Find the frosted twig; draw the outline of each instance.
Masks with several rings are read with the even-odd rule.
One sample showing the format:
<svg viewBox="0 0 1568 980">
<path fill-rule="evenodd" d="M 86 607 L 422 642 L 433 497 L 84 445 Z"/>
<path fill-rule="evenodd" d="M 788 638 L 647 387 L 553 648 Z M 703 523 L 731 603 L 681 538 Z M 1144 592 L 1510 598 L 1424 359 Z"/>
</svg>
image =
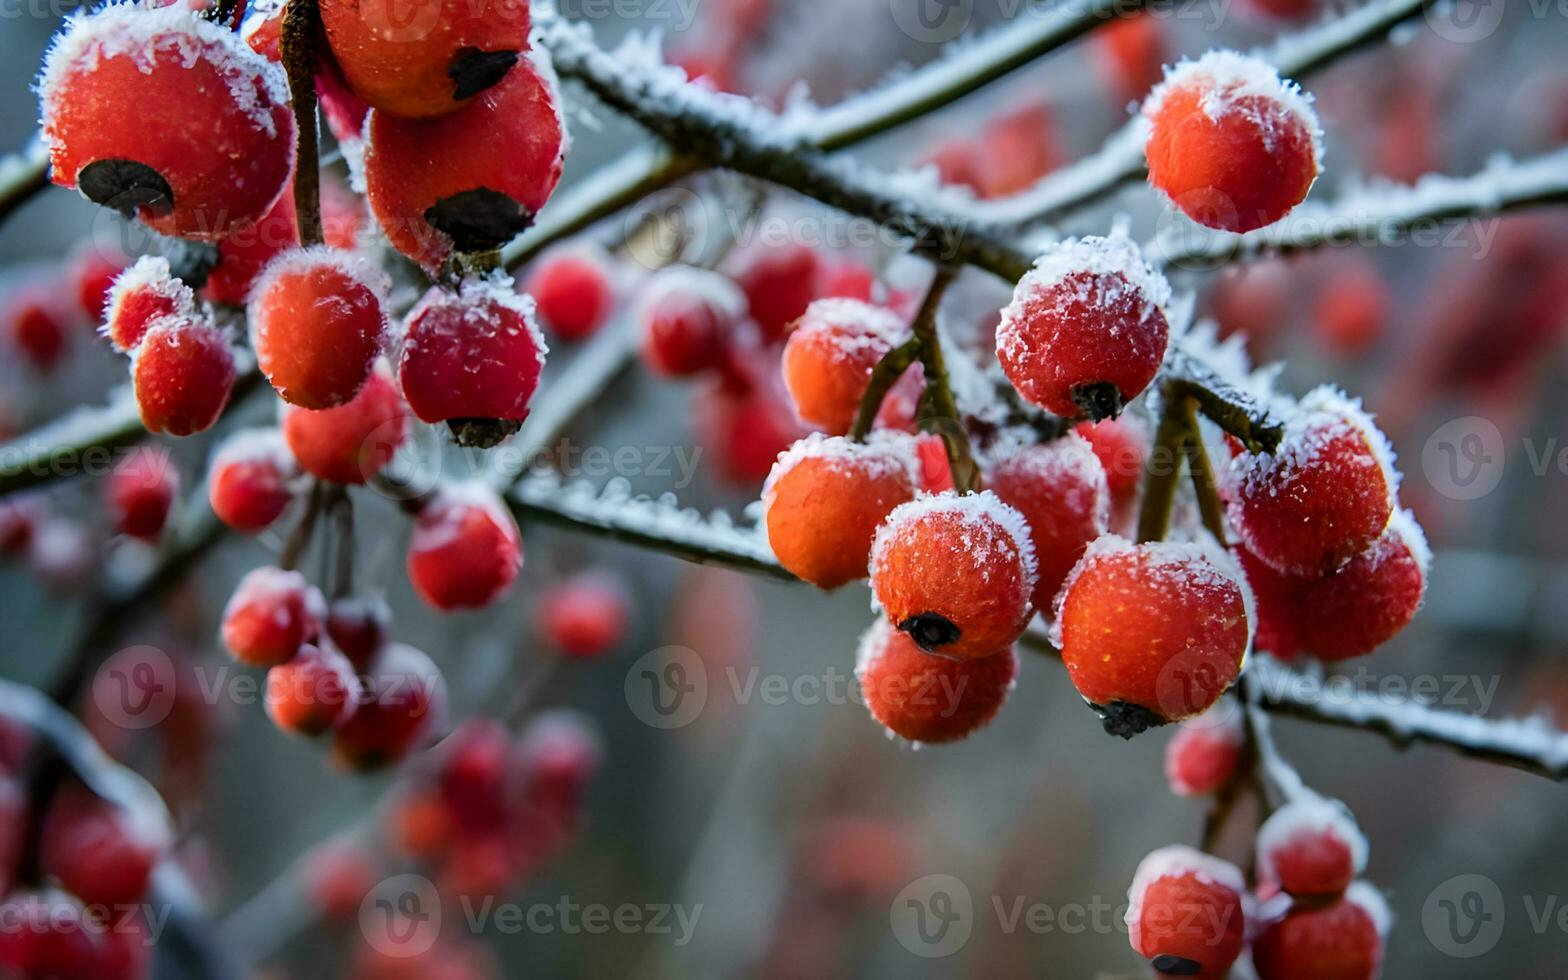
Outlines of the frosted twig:
<svg viewBox="0 0 1568 980">
<path fill-rule="evenodd" d="M 31 197 L 48 186 L 48 153 L 40 143 L 34 142 L 25 149 L 0 159 L 0 222 L 2 222 Z"/>
</svg>

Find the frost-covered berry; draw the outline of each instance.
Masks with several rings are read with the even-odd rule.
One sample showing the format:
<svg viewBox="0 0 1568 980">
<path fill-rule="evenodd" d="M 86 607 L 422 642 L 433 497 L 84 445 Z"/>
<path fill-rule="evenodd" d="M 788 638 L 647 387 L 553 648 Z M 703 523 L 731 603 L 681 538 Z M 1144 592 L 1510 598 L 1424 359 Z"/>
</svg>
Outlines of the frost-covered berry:
<svg viewBox="0 0 1568 980">
<path fill-rule="evenodd" d="M 896 508 L 877 531 L 870 560 L 871 587 L 889 623 L 910 635 L 921 649 L 956 658 L 987 657 L 1013 644 L 1022 634 L 1033 612 L 1032 596 L 1038 573 L 1026 519 L 992 492 L 959 495 L 947 493 L 921 497 Z"/>
<path fill-rule="evenodd" d="M 437 269 L 453 252 L 468 253 L 495 250 L 526 229 L 551 195 L 561 175 L 567 142 L 558 96 L 553 79 L 525 57 L 498 83 L 458 110 L 434 119 L 405 119 L 383 111 L 373 111 L 367 125 L 365 176 L 370 206 L 392 246 L 428 269 Z"/>
<path fill-rule="evenodd" d="M 874 271 L 868 266 L 856 260 L 848 259 L 828 265 L 821 272 L 816 292 L 819 299 L 840 298 L 857 300 L 868 303 L 874 302 L 885 293 Z"/>
<path fill-rule="evenodd" d="M 1214 794 L 1228 783 L 1234 774 L 1243 744 L 1243 726 L 1239 711 L 1218 719 L 1205 715 L 1180 726 L 1166 744 L 1164 758 L 1164 770 L 1172 792 L 1181 797 Z"/>
<path fill-rule="evenodd" d="M 374 108 L 410 119 L 447 114 L 507 76 L 529 46 L 530 9 L 528 0 L 441 0 L 402 12 L 395 6 L 346 0 L 326 0 L 320 6 L 322 23 L 335 60 L 355 93 Z"/>
<path fill-rule="evenodd" d="M 293 499 L 299 471 L 280 430 L 274 428 L 243 430 L 225 438 L 214 454 L 208 473 L 209 501 L 215 515 L 229 527 L 247 534 L 256 534 L 270 526 L 281 516 Z"/>
<path fill-rule="evenodd" d="M 805 312 L 808 306 L 818 295 L 818 284 L 821 274 L 821 257 L 815 250 L 805 245 L 791 243 L 775 247 L 757 247 L 744 256 L 744 266 L 734 279 L 744 293 L 752 316 L 766 341 L 772 342 L 783 338 L 790 328 Z"/>
<path fill-rule="evenodd" d="M 391 610 L 385 599 L 378 596 L 347 596 L 332 600 L 329 606 L 325 626 L 328 637 L 347 658 L 356 670 L 363 671 L 368 669 L 385 644 L 391 623 Z"/>
<path fill-rule="evenodd" d="M 116 277 L 108 293 L 104 311 L 103 332 L 115 350 L 130 354 L 139 346 L 149 326 L 161 318 L 174 315 L 189 316 L 195 314 L 195 298 L 192 290 L 172 274 L 167 259 L 156 256 L 144 256 Z"/>
<path fill-rule="evenodd" d="M 23 288 L 5 298 L 0 316 L 7 338 L 30 366 L 39 372 L 48 373 L 58 365 L 68 350 L 70 341 L 70 326 L 67 314 L 56 297 L 41 289 Z"/>
<path fill-rule="evenodd" d="M 548 349 L 536 322 L 534 300 L 515 291 L 510 277 L 466 277 L 455 293 L 433 288 L 408 315 L 398 362 L 398 377 L 412 413 L 426 422 L 500 421 L 504 431 L 511 432 L 528 416 L 529 403 L 538 385 Z"/>
<path fill-rule="evenodd" d="M 1244 878 L 1236 866 L 1183 845 L 1173 845 L 1151 852 L 1139 865 L 1130 888 L 1126 917 L 1132 949 L 1148 960 L 1158 976 L 1223 980 L 1242 951 L 1245 937 Z"/>
<path fill-rule="evenodd" d="M 514 582 L 523 560 L 520 536 L 515 520 L 499 497 L 480 483 L 446 486 L 422 508 L 415 521 L 407 558 L 407 574 L 417 594 L 432 607 L 442 611 L 483 608 L 493 602 Z"/>
<path fill-rule="evenodd" d="M 1211 51 L 1196 61 L 1186 60 L 1168 70 L 1164 81 L 1151 92 L 1141 111 L 1150 126 L 1146 149 L 1150 183 L 1193 220 L 1208 227 L 1234 232 L 1246 232 L 1277 222 L 1305 198 L 1319 172 L 1320 131 L 1310 98 L 1261 60 L 1229 51 Z"/>
<path fill-rule="evenodd" d="M 1357 882 L 1351 885 L 1344 896 L 1327 903 L 1292 903 L 1281 916 L 1267 920 L 1253 941 L 1252 960 L 1259 980 L 1375 980 L 1380 975 L 1384 944 L 1392 920 L 1384 898 L 1368 883 Z"/>
<path fill-rule="evenodd" d="M 369 378 L 384 341 L 387 325 L 383 307 L 386 278 L 358 256 L 324 247 L 287 251 L 272 261 L 254 286 L 248 309 L 251 339 L 259 367 L 283 400 L 306 409 L 326 409 L 343 405 L 354 397 Z"/>
<path fill-rule="evenodd" d="M 211 242 L 264 215 L 283 190 L 292 168 L 295 133 L 284 72 L 250 49 L 234 33 L 209 21 L 182 4 L 153 10 L 133 5 L 109 5 L 89 14 L 73 17 L 48 53 L 39 84 L 44 136 L 50 147 L 52 180 L 62 186 L 76 188 L 92 201 L 138 217 L 159 233 Z"/>
<path fill-rule="evenodd" d="M 1303 603 L 1306 581 L 1298 577 L 1283 574 L 1270 567 L 1244 547 L 1236 547 L 1234 552 L 1254 597 L 1254 649 L 1288 660 L 1302 649 L 1302 632 L 1308 614 Z"/>
<path fill-rule="evenodd" d="M 806 434 L 783 397 L 764 386 L 736 392 L 720 384 L 702 393 L 694 404 L 702 443 L 712 453 L 715 476 L 729 483 L 754 489 L 766 479 L 778 456 Z"/>
<path fill-rule="evenodd" d="M 666 376 L 681 377 L 719 366 L 724 357 L 727 338 L 739 325 L 746 313 L 746 298 L 729 279 L 713 272 L 694 268 L 679 267 L 664 270 L 650 280 L 639 299 L 637 317 L 642 333 L 642 350 L 645 361 L 652 370 Z"/>
<path fill-rule="evenodd" d="M 1087 237 L 1051 247 L 1018 284 L 996 332 L 996 353 L 1011 383 L 1027 401 L 1063 417 L 1113 418 L 1153 380 L 1165 355 L 1170 329 L 1163 309 L 1170 302 L 1170 286 L 1144 259 L 1135 245 L 1123 235 L 1107 238 Z"/>
<path fill-rule="evenodd" d="M 118 533 L 146 541 L 155 541 L 161 536 L 179 490 L 179 473 L 165 449 L 143 446 L 134 449 L 118 461 L 108 478 L 105 490 L 106 503 Z"/>
<path fill-rule="evenodd" d="M 1107 532 L 1111 499 L 1103 467 L 1086 441 L 1074 433 L 1050 443 L 1033 445 L 1004 445 L 994 450 L 996 459 L 987 471 L 986 485 L 1027 520 L 1038 568 L 1038 578 L 1033 595 L 1034 607 L 1047 613 L 1057 592 L 1090 543 Z"/>
<path fill-rule="evenodd" d="M 1287 422 L 1284 436 L 1275 453 L 1241 454 L 1231 461 L 1227 491 L 1231 519 L 1245 545 L 1254 555 L 1278 571 L 1299 576 L 1326 575 L 1372 544 L 1385 530 L 1393 513 L 1397 478 L 1392 466 L 1392 449 L 1360 405 L 1327 386 L 1310 392 Z"/>
<path fill-rule="evenodd" d="M 1135 545 L 1115 535 L 1107 535 L 1091 545 L 1057 597 L 1055 633 L 1069 675 L 1082 697 L 1106 712 L 1107 724 L 1118 734 L 1131 735 L 1153 724 L 1184 720 L 1210 708 L 1238 676 L 1250 640 L 1250 599 L 1239 571 L 1225 553 L 1197 544 L 1155 542 Z"/>
<path fill-rule="evenodd" d="M 1323 660 L 1341 660 L 1369 653 L 1395 636 L 1412 621 L 1424 598 L 1431 558 L 1425 536 L 1408 510 L 1395 513 L 1385 533 L 1369 547 L 1332 574 L 1304 584 L 1300 599 L 1306 614 L 1299 628 L 1300 644 L 1303 650 Z"/>
<path fill-rule="evenodd" d="M 1388 287 L 1375 266 L 1368 262 L 1347 263 L 1329 273 L 1321 285 L 1313 309 L 1314 323 L 1318 337 L 1330 351 L 1345 356 L 1362 353 L 1376 343 L 1386 323 L 1391 302 Z"/>
<path fill-rule="evenodd" d="M 826 590 L 866 577 L 873 539 L 880 525 L 896 507 L 911 500 L 916 492 L 913 440 L 905 434 L 878 434 L 866 443 L 816 434 L 803 438 L 778 457 L 761 493 L 769 544 L 783 566 L 797 576 Z"/>
<path fill-rule="evenodd" d="M 1259 829 L 1257 840 L 1258 872 L 1261 880 L 1277 885 L 1283 891 L 1294 896 L 1321 896 L 1341 893 L 1365 869 L 1368 857 L 1368 843 L 1348 809 L 1341 802 L 1315 797 L 1291 800 L 1274 812 Z"/>
<path fill-rule="evenodd" d="M 856 675 L 871 716 L 893 734 L 913 742 L 938 744 L 960 740 L 988 724 L 1001 708 L 1013 686 L 1018 658 L 1010 646 L 988 656 L 959 660 L 926 653 L 906 634 L 879 619 L 862 635 L 857 654 Z"/>
<path fill-rule="evenodd" d="M 447 689 L 443 675 L 428 655 L 410 646 L 394 643 L 388 644 L 363 680 L 364 694 L 357 710 L 334 734 L 334 757 L 343 765 L 362 771 L 387 766 L 428 745 L 445 728 L 447 713 Z"/>
<path fill-rule="evenodd" d="M 1147 426 L 1139 419 L 1126 414 L 1116 419 L 1079 423 L 1073 430 L 1086 440 L 1102 464 L 1113 503 L 1118 507 L 1124 507 L 1134 499 L 1140 484 L 1145 462 L 1151 450 L 1152 442 Z"/>
<path fill-rule="evenodd" d="M 791 330 L 783 354 L 782 370 L 784 382 L 794 403 L 797 415 L 806 423 L 833 434 L 844 434 L 852 427 L 872 373 L 879 360 L 908 336 L 908 327 L 899 316 L 884 308 L 854 299 L 821 299 L 813 301 Z"/>
<path fill-rule="evenodd" d="M 143 423 L 149 431 L 185 436 L 204 431 L 214 425 L 227 405 L 237 374 L 233 350 L 217 327 L 206 314 L 178 313 L 151 321 L 134 353 L 130 366 L 133 388 Z"/>
<path fill-rule="evenodd" d="M 304 735 L 320 735 L 339 727 L 352 717 L 360 700 L 359 682 L 353 666 L 343 654 L 329 646 L 305 644 L 289 662 L 271 667 L 267 672 L 265 701 L 267 714 L 280 729 Z"/>
<path fill-rule="evenodd" d="M 408 426 L 407 410 L 394 382 L 385 370 L 377 368 L 352 400 L 335 408 L 320 410 L 286 407 L 282 417 L 282 430 L 290 451 L 304 470 L 320 479 L 340 484 L 362 484 L 385 468 L 406 437 Z"/>
<path fill-rule="evenodd" d="M 548 644 L 570 658 L 593 658 L 613 650 L 625 637 L 630 616 L 630 602 L 625 587 L 618 578 L 603 572 L 588 572 L 573 577 L 553 586 L 541 595 L 536 615 L 537 628 Z"/>
<path fill-rule="evenodd" d="M 568 342 L 582 341 L 592 335 L 606 322 L 613 310 L 616 299 L 614 259 L 600 246 L 588 244 L 554 251 L 540 258 L 525 281 L 525 291 L 535 299 L 541 324 L 554 335 Z"/>
<path fill-rule="evenodd" d="M 203 297 L 214 303 L 243 307 L 251 295 L 253 287 L 270 262 L 285 252 L 299 247 L 301 243 L 293 187 L 288 186 L 268 211 L 257 221 L 235 229 L 217 245 L 217 258 L 202 287 Z"/>
<path fill-rule="evenodd" d="M 249 572 L 240 582 L 225 608 L 222 623 L 222 635 L 226 648 L 238 661 L 252 666 L 269 667 L 288 662 L 299 652 L 302 646 L 319 634 L 326 611 L 324 597 L 299 573 L 264 565 Z"/>
<path fill-rule="evenodd" d="M 101 248 L 90 242 L 76 250 L 70 261 L 69 276 L 74 295 L 80 310 L 93 323 L 99 323 L 106 312 L 109 292 L 115 280 L 130 263 L 124 255 L 115 248 Z"/>
</svg>

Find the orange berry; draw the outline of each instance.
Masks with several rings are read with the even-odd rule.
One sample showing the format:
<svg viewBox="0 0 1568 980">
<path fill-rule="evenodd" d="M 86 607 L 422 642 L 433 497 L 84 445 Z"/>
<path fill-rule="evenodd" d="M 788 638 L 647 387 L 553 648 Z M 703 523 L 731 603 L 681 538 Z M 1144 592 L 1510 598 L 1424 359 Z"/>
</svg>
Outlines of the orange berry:
<svg viewBox="0 0 1568 980">
<path fill-rule="evenodd" d="M 386 278 L 358 256 L 322 246 L 285 252 L 271 262 L 254 286 L 248 308 L 252 344 L 259 367 L 284 401 L 308 409 L 327 409 L 345 404 L 355 396 L 370 376 L 388 330 L 382 300 L 388 285 Z"/>
<path fill-rule="evenodd" d="M 909 636 L 879 619 L 862 636 L 857 657 L 856 674 L 870 714 L 891 732 L 912 742 L 937 744 L 961 740 L 989 723 L 1001 708 L 1011 690 L 1017 670 L 1017 657 L 1011 646 L 984 656 L 959 660 L 923 652 Z"/>
<path fill-rule="evenodd" d="M 320 479 L 343 484 L 362 484 L 385 468 L 406 437 L 408 426 L 407 412 L 396 386 L 384 369 L 377 368 L 355 397 L 344 405 L 320 411 L 286 406 L 282 418 L 282 429 L 289 448 L 302 468 Z"/>
<path fill-rule="evenodd" d="M 849 299 L 820 299 L 813 301 L 791 329 L 783 354 L 782 370 L 784 382 L 802 421 L 835 435 L 850 431 L 874 368 L 880 359 L 908 336 L 908 326 L 893 312 L 861 301 Z"/>
<path fill-rule="evenodd" d="M 1322 660 L 1336 661 L 1366 654 L 1391 639 L 1411 622 L 1424 598 L 1431 558 L 1425 537 L 1409 511 L 1396 512 L 1384 534 L 1365 551 L 1328 576 L 1305 583 L 1301 595 L 1303 608 L 1311 613 L 1300 621 L 1301 647 Z"/>
<path fill-rule="evenodd" d="M 1071 432 L 1063 438 L 1044 445 L 1004 445 L 995 452 L 996 461 L 987 472 L 987 486 L 1027 520 L 1038 568 L 1038 577 L 1033 594 L 1034 606 L 1049 612 L 1053 598 L 1090 543 L 1106 533 L 1110 508 L 1110 495 L 1103 467 L 1085 439 Z"/>
<path fill-rule="evenodd" d="M 115 349 L 124 353 L 131 353 L 139 346 L 149 326 L 156 320 L 173 315 L 194 315 L 195 299 L 191 289 L 172 275 L 167 258 L 144 256 L 116 277 L 107 295 L 105 306 L 103 332 Z"/>
<path fill-rule="evenodd" d="M 331 647 L 304 644 L 289 662 L 272 666 L 267 673 L 266 692 L 266 712 L 281 730 L 310 736 L 321 735 L 344 724 L 357 709 L 360 693 L 358 678 L 346 657 Z"/>
<path fill-rule="evenodd" d="M 324 597 L 298 572 L 264 565 L 249 572 L 241 581 L 225 607 L 222 623 L 222 635 L 226 648 L 238 661 L 252 666 L 269 667 L 291 661 L 304 645 L 319 634 L 326 610 Z"/>
</svg>

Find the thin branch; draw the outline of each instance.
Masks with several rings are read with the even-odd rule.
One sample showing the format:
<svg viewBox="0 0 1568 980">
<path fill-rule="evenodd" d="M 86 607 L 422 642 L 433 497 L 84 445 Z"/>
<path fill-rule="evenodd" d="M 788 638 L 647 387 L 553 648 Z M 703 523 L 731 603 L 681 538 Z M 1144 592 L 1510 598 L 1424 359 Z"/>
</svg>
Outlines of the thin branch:
<svg viewBox="0 0 1568 980">
<path fill-rule="evenodd" d="M 912 337 L 901 345 L 887 352 L 874 367 L 858 409 L 856 418 L 847 436 L 856 441 L 864 441 L 872 430 L 883 403 L 888 393 L 920 355 L 921 345 L 918 339 Z"/>
<path fill-rule="evenodd" d="M 35 195 L 49 186 L 48 173 L 48 154 L 42 144 L 36 142 L 24 150 L 0 159 L 0 224 Z"/>
<path fill-rule="evenodd" d="M 1204 526 L 1222 548 L 1228 547 L 1224 509 L 1219 497 L 1217 480 L 1204 443 L 1193 398 L 1182 397 L 1178 408 L 1186 431 L 1183 448 L 1188 470 Z"/>
<path fill-rule="evenodd" d="M 324 241 L 321 213 L 317 90 L 315 80 L 315 48 L 320 27 L 318 0 L 287 0 L 281 32 L 282 59 L 288 80 L 297 134 L 297 147 L 294 186 L 295 203 L 301 243 L 306 246 L 319 245 Z"/>
<path fill-rule="evenodd" d="M 1137 526 L 1137 541 L 1142 542 L 1159 541 L 1165 539 L 1172 518 L 1177 488 L 1190 432 L 1183 409 L 1186 399 L 1175 393 L 1168 383 L 1162 390 L 1163 404 L 1154 443 L 1145 465 L 1143 494 Z"/>
<path fill-rule="evenodd" d="M 961 493 L 973 492 L 977 487 L 978 473 L 967 433 L 954 396 L 946 365 L 937 323 L 937 315 L 944 295 L 956 276 L 954 270 L 939 266 L 912 324 L 914 338 L 919 344 L 919 355 L 925 378 L 924 397 L 935 415 L 921 419 L 922 427 L 938 433 L 942 439 L 956 488 Z"/>
</svg>

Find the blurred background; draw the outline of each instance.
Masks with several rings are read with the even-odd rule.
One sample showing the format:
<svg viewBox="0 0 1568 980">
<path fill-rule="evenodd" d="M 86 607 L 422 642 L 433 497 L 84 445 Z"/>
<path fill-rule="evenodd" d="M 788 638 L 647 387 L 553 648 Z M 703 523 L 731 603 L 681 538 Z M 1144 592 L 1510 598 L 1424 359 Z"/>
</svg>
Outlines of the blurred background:
<svg viewBox="0 0 1568 980">
<path fill-rule="evenodd" d="M 518 926 L 446 922 L 465 951 L 436 971 L 362 976 L 913 977 L 1144 976 L 1119 918 L 1134 867 L 1151 848 L 1197 839 L 1206 806 L 1171 794 L 1161 770 L 1165 734 L 1109 739 L 1052 660 L 1025 654 L 1013 697 L 993 725 L 961 744 L 912 750 L 869 719 L 851 679 L 856 638 L 870 620 L 862 584 L 827 594 L 524 521 L 525 570 L 506 600 L 481 613 L 440 616 L 421 606 L 400 570 L 408 526 L 392 502 L 362 494 L 358 580 L 387 597 L 398 639 L 428 651 L 447 674 L 455 721 L 496 710 L 520 693 L 589 718 L 601 757 L 570 840 L 507 887 L 505 902 L 542 912 Z M 1561 420 L 1568 416 L 1568 214 L 1549 211 L 1431 228 L 1423 240 L 1377 248 L 1336 247 L 1225 271 L 1179 270 L 1172 278 L 1261 362 L 1281 361 L 1287 391 L 1333 381 L 1367 402 L 1399 451 L 1404 503 L 1416 511 L 1438 554 L 1426 609 L 1392 645 L 1341 670 L 1364 689 L 1400 694 L 1416 683 L 1457 713 L 1536 716 L 1567 726 L 1568 456 Z M 100 730 L 109 750 L 160 788 L 179 828 L 173 859 L 211 920 L 219 950 L 259 978 L 347 976 L 366 941 L 356 920 L 311 919 L 321 844 L 348 828 L 388 825 L 408 775 L 347 776 L 314 744 L 282 734 L 230 683 L 237 672 L 216 644 L 218 615 L 241 575 L 276 553 L 278 533 L 227 539 L 169 591 L 114 624 L 113 648 L 153 645 L 195 678 L 187 732 Z M 1350 804 L 1372 844 L 1368 878 L 1387 894 L 1395 915 L 1386 976 L 1559 978 L 1568 949 L 1561 786 L 1423 746 L 1402 752 L 1378 737 L 1280 720 L 1275 733 L 1310 785 Z M 1496 29 L 1454 39 L 1421 18 L 1309 80 L 1327 135 L 1326 171 L 1314 200 L 1369 181 L 1477 171 L 1497 154 L 1538 154 L 1568 141 L 1568 27 L 1561 9 L 1502 3 Z M 927 164 L 981 196 L 1002 197 L 1100 146 L 1165 63 L 1217 46 L 1256 46 L 1327 11 L 1313 0 L 1192 0 L 1108 28 L 936 115 L 855 151 L 879 167 Z M 937 55 L 939 47 L 899 29 L 897 0 L 645 0 L 600 5 L 563 5 L 608 44 L 631 30 L 659 30 L 668 55 L 722 87 L 781 106 L 799 88 L 824 105 Z M 739 398 L 713 382 L 671 383 L 633 365 L 569 430 L 570 445 L 698 460 L 691 478 L 651 465 L 622 472 L 567 472 L 745 519 L 775 453 L 800 433 L 787 408 L 768 392 Z M 55 482 L 44 495 L 49 543 L 37 556 L 0 561 L 0 675 L 27 685 L 50 685 L 81 637 L 93 575 L 150 561 L 139 544 L 111 539 L 95 478 Z M 11 436 L 106 396 L 125 368 L 81 323 L 59 368 L 42 375 L 8 345 L 0 362 L 0 426 Z M 48 190 L 0 227 L 0 289 L 57 281 L 106 219 L 71 192 Z M 585 570 L 613 575 L 630 598 L 627 630 L 606 656 L 563 662 L 541 637 L 534 612 L 547 588 Z M 22 149 L 35 133 L 34 71 L 63 10 L 11 5 L 0 14 L 0 148 Z M 893 248 L 810 204 L 770 191 L 759 227 L 873 270 L 890 291 L 914 279 Z M 890 915 L 934 875 L 956 876 L 972 901 L 967 939 L 935 958 L 902 941 Z M 1501 895 L 1502 931 L 1487 949 L 1453 946 L 1430 908 L 1457 875 L 1482 875 Z M 650 724 L 637 677 L 668 646 L 692 653 L 705 688 L 700 707 L 673 727 Z M 568 85 L 574 144 L 564 188 L 645 139 Z M 960 346 L 983 352 L 1006 288 L 969 272 L 948 309 L 947 329 Z M 1140 184 L 1072 220 L 1065 232 L 1102 232 L 1119 212 L 1147 232 L 1159 217 L 1152 193 Z M 573 928 L 561 903 L 637 910 L 645 927 Z M 214 441 L 207 435 L 170 445 L 190 501 Z M 962 3 L 972 32 L 1030 12 L 1013 1 Z M 774 245 L 746 235 L 724 267 L 737 272 Z M 573 344 L 556 343 L 543 390 L 573 362 Z M 1458 457 L 1483 467 L 1484 494 L 1447 467 Z M 1239 815 L 1225 848 L 1246 854 L 1251 817 Z M 219 428 L 271 418 L 270 395 Z"/>
</svg>

